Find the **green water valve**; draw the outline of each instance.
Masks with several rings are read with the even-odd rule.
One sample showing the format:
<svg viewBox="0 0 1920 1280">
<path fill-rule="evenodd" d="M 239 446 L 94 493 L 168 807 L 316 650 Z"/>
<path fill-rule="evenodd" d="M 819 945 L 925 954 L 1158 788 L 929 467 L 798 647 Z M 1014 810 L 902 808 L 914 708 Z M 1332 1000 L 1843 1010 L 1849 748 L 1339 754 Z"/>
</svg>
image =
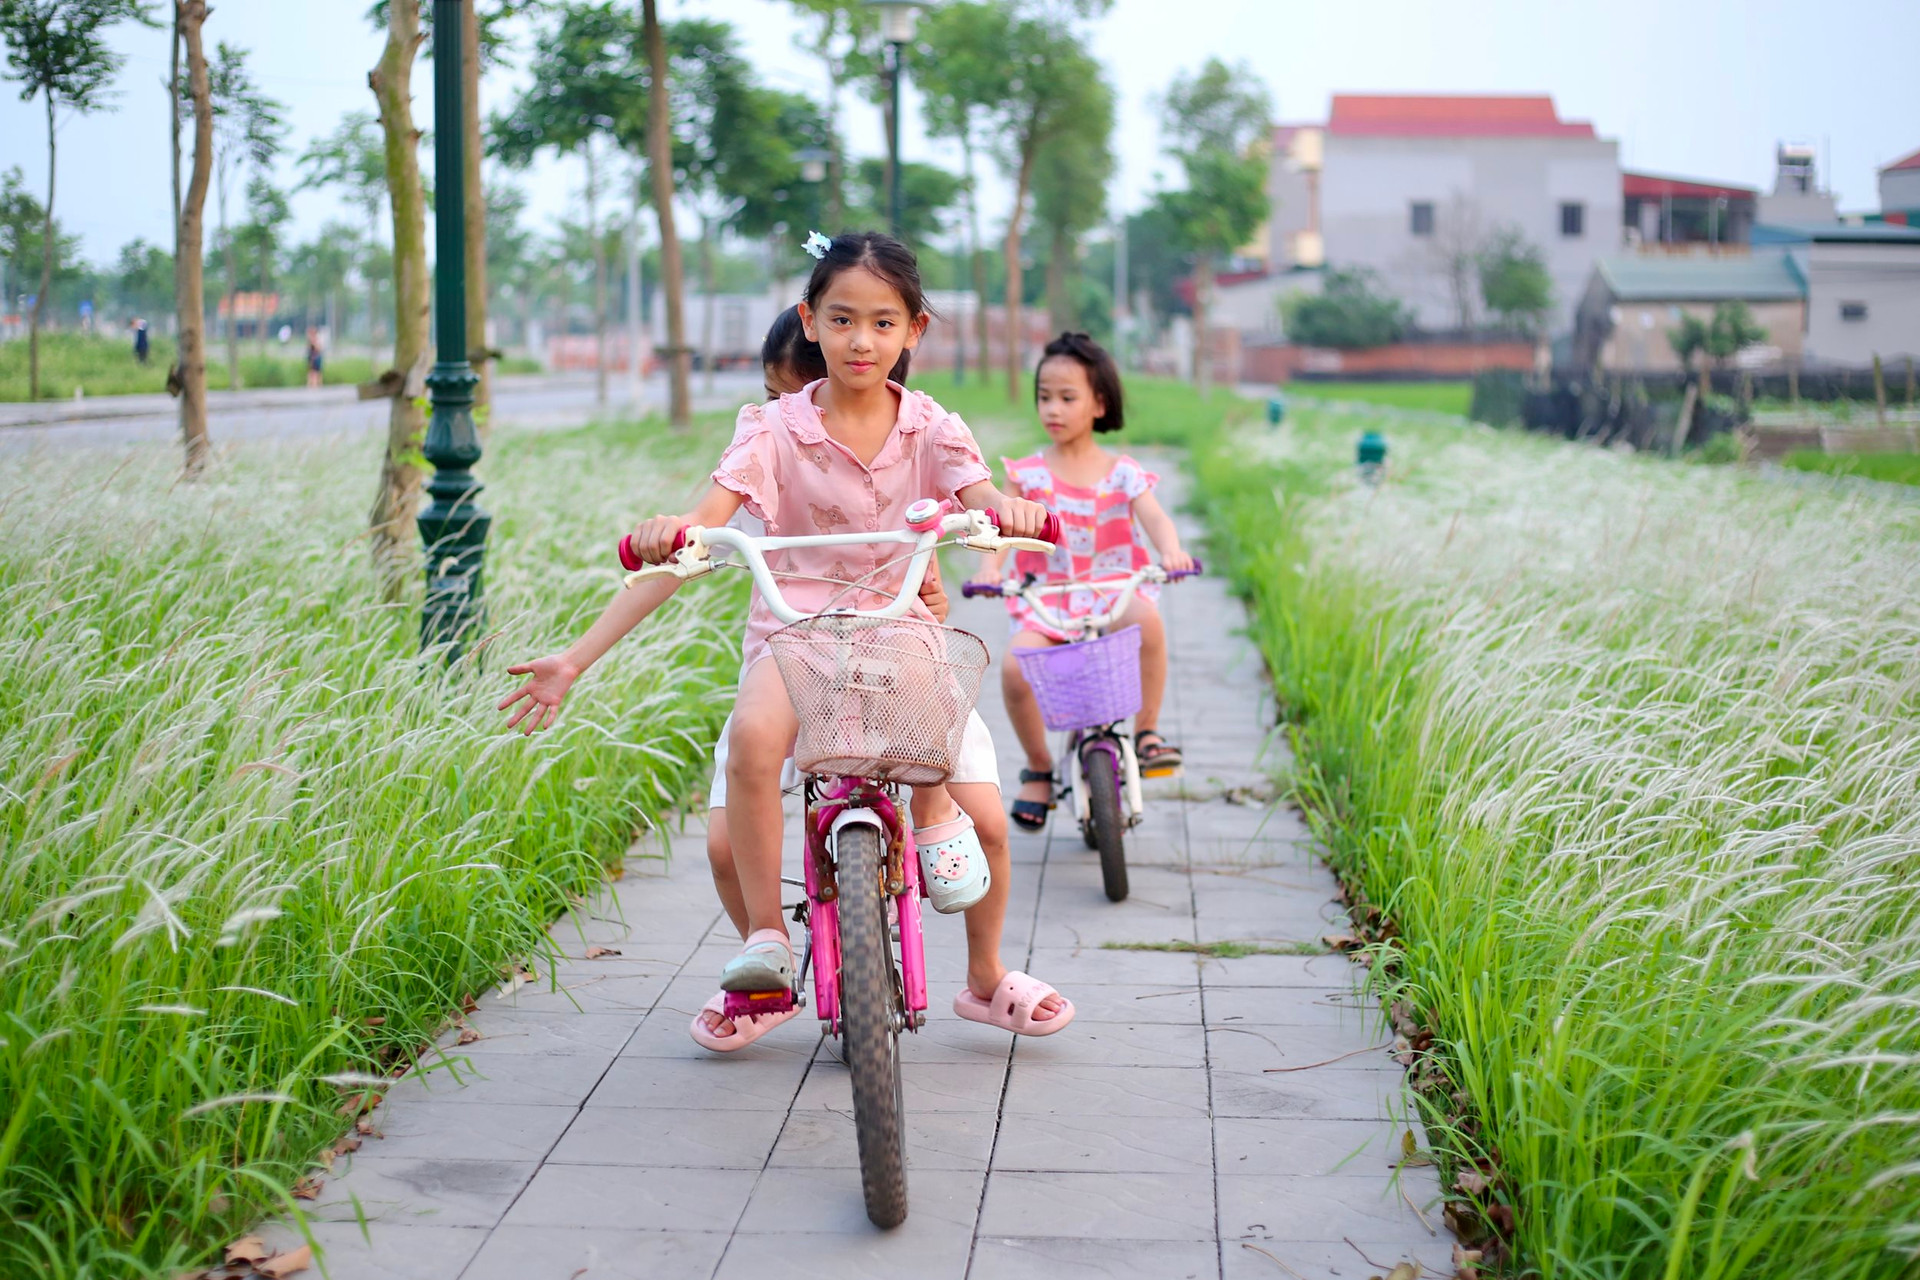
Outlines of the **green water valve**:
<svg viewBox="0 0 1920 1280">
<path fill-rule="evenodd" d="M 1279 427 L 1283 421 L 1285 414 L 1285 402 L 1278 394 L 1269 399 L 1266 405 L 1267 421 L 1271 427 Z"/>
<path fill-rule="evenodd" d="M 1388 451 L 1387 442 L 1378 432 L 1370 430 L 1361 435 L 1356 447 L 1356 466 L 1362 479 L 1369 483 L 1375 482 L 1384 466 Z"/>
</svg>

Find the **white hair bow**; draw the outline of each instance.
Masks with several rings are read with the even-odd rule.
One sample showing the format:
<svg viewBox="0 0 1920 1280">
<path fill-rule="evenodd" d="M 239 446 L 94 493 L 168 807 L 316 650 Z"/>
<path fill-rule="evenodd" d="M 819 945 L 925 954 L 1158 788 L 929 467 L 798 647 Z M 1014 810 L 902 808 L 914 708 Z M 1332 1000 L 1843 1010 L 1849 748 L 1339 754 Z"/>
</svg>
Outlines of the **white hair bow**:
<svg viewBox="0 0 1920 1280">
<path fill-rule="evenodd" d="M 832 246 L 832 240 L 815 230 L 810 232 L 802 247 L 804 251 L 817 260 L 823 259 Z"/>
</svg>

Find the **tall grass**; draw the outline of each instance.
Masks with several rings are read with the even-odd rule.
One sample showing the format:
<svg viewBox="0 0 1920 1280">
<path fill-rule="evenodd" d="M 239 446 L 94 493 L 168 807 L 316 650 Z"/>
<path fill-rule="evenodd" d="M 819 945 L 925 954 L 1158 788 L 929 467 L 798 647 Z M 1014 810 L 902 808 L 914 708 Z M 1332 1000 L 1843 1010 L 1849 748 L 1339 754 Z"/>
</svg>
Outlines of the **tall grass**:
<svg viewBox="0 0 1920 1280">
<path fill-rule="evenodd" d="M 1515 435 L 1307 409 L 1282 434 L 1224 432 L 1202 443 L 1197 462 L 1207 514 L 1253 602 L 1256 629 L 1297 736 L 1302 788 L 1340 867 L 1402 926 L 1397 989 L 1438 1031 L 1446 1068 L 1480 1127 L 1452 1134 L 1457 1155 L 1497 1157 L 1521 1263 L 1547 1277 L 1894 1277 L 1920 1274 L 1920 620 L 1920 515 L 1904 504 L 1787 489 L 1717 468 L 1683 468 Z M 1353 434 L 1371 424 L 1389 432 L 1393 469 L 1377 490 L 1349 478 Z"/>
<path fill-rule="evenodd" d="M 418 602 L 379 604 L 360 540 L 377 461 L 377 441 L 249 450 L 202 484 L 176 484 L 168 451 L 41 456 L 9 471 L 0 504 L 0 978 L 0 1276 L 173 1275 L 259 1215 L 342 1125 L 341 1097 L 414 1045 L 507 960 L 540 951 L 547 921 L 701 774 L 737 663 L 740 598 L 721 591 L 674 603 L 582 683 L 558 728 L 532 741 L 506 733 L 493 705 L 512 684 L 502 659 L 547 651 L 583 627 L 615 587 L 610 542 L 634 515 L 682 501 L 720 439 L 644 446 L 660 429 L 625 427 L 517 439 L 502 431 L 485 465 L 495 525 L 487 569 L 494 641 L 452 670 L 417 655 Z"/>
<path fill-rule="evenodd" d="M 1303 380 L 1291 383 L 1282 390 L 1291 398 L 1376 405 L 1395 408 L 1430 411 L 1464 416 L 1468 413 L 1474 387 L 1471 381 L 1408 381 L 1348 382 Z"/>
</svg>

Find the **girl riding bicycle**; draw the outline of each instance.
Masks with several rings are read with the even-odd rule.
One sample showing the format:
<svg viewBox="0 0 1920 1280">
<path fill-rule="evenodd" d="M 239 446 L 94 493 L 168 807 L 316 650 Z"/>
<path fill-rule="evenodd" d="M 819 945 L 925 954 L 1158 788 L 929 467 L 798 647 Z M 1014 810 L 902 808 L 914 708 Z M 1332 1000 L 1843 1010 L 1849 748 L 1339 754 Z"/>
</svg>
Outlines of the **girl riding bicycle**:
<svg viewBox="0 0 1920 1280">
<path fill-rule="evenodd" d="M 905 507 L 918 497 L 954 497 L 967 506 L 994 511 L 1010 534 L 1037 532 L 1045 510 L 998 492 L 965 425 L 925 396 L 894 385 L 928 320 L 915 262 L 904 246 L 881 234 L 838 236 L 820 256 L 795 319 L 801 320 L 806 347 L 780 333 L 785 316 L 768 338 L 768 390 L 784 393 L 767 406 L 746 406 L 708 492 L 691 513 L 645 521 L 630 538 L 635 553 L 654 564 L 665 560 L 682 525 L 722 525 L 743 506 L 775 535 L 903 528 Z M 768 635 L 779 625 L 756 593 L 749 619 L 739 698 L 717 754 L 710 850 L 717 891 L 747 945 L 721 976 L 724 988 L 736 991 L 774 990 L 792 983 L 792 953 L 780 907 L 781 780 L 794 737 L 794 715 L 775 665 L 765 662 Z M 1048 1034 L 1070 1021 L 1073 1007 L 1047 986 L 1001 965 L 998 948 L 1010 881 L 1008 850 L 990 741 L 976 716 L 949 786 L 915 790 L 913 814 L 937 908 L 960 909 L 941 900 L 942 890 L 967 892 L 963 877 L 986 893 L 967 913 L 970 980 L 954 1004 L 960 1015 L 1030 1034 Z M 800 549 L 779 553 L 783 590 L 796 605 L 861 607 L 900 586 L 903 566 L 881 567 L 886 551 L 842 548 L 828 553 Z M 669 579 L 642 583 L 622 593 L 561 666 L 576 674 L 673 592 Z M 693 1038 L 712 1049 L 736 1050 L 791 1016 L 791 1012 L 728 1020 L 717 995 L 693 1022 Z M 531 697 L 538 725 L 550 724 L 559 699 L 541 684 L 541 661 L 512 669 L 536 676 L 515 698 Z M 944 615 L 944 593 L 924 588 L 915 616 Z M 827 376 L 794 389 L 786 379 L 818 358 Z"/>
<path fill-rule="evenodd" d="M 1057 512 L 1067 531 L 1067 541 L 1050 558 L 1031 551 L 1016 554 L 1015 569 L 1054 582 L 1100 575 L 1124 575 L 1151 562 L 1138 534 L 1142 528 L 1169 572 L 1193 569 L 1173 522 L 1152 493 L 1159 477 L 1128 455 L 1115 453 L 1096 444 L 1095 433 L 1119 432 L 1124 423 L 1122 381 L 1112 357 L 1084 333 L 1064 333 L 1046 346 L 1036 371 L 1036 407 L 1051 445 L 1020 459 L 1003 459 L 1010 489 Z M 1180 766 L 1181 754 L 1157 730 L 1167 671 L 1166 631 L 1156 605 L 1158 587 L 1144 584 L 1117 626 L 1141 626 L 1141 708 L 1134 720 L 1136 749 L 1142 774 L 1165 774 Z M 1002 683 L 1006 708 L 1027 758 L 1011 817 L 1016 826 L 1036 831 L 1044 827 L 1055 799 L 1056 771 L 1040 710 L 1017 662 L 1003 660 Z M 1058 645 L 1070 638 L 1041 621 L 1024 601 L 1009 597 L 1013 649 Z M 1091 589 L 1062 597 L 1058 607 L 1077 618 L 1097 611 L 1103 603 Z M 990 585 L 999 582 L 1004 557 L 994 557 L 973 580 Z"/>
</svg>

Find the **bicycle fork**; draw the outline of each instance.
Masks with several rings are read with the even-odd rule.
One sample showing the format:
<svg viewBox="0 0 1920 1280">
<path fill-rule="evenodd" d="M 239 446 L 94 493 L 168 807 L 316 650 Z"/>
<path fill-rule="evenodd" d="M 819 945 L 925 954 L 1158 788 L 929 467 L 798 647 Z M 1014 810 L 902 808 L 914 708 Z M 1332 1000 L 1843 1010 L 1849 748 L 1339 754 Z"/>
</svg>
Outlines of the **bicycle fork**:
<svg viewBox="0 0 1920 1280">
<path fill-rule="evenodd" d="M 839 1034 L 839 976 L 840 972 L 839 907 L 842 893 L 881 891 L 893 904 L 890 920 L 897 932 L 901 1000 L 905 1013 L 901 1030 L 922 1026 L 929 1003 L 920 904 L 923 891 L 911 823 L 903 820 L 891 795 L 874 785 L 837 779 L 818 805 L 808 808 L 805 886 L 807 895 L 808 957 L 814 981 L 817 1016 Z M 841 833 L 854 826 L 870 828 L 888 851 L 884 885 L 848 886 L 838 881 L 836 846 Z"/>
<path fill-rule="evenodd" d="M 1070 774 L 1066 787 L 1073 797 L 1076 820 L 1084 826 L 1090 819 L 1089 789 L 1086 783 L 1089 756 L 1103 757 L 1097 766 L 1116 769 L 1123 799 L 1127 807 L 1128 827 L 1136 826 L 1144 814 L 1144 795 L 1138 761 L 1133 742 L 1125 733 L 1108 728 L 1084 733 L 1077 731 L 1069 736 L 1066 754 Z"/>
</svg>

